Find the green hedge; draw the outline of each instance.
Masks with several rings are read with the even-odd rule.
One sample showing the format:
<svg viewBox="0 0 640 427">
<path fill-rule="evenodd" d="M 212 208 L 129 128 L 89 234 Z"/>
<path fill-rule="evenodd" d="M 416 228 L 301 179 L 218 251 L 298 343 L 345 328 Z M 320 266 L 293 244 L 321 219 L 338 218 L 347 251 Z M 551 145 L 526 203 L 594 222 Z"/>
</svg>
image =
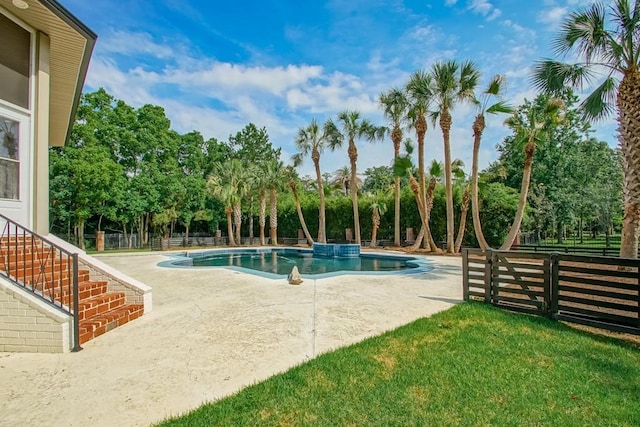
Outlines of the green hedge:
<svg viewBox="0 0 640 427">
<path fill-rule="evenodd" d="M 481 220 L 485 236 L 489 244 L 496 245 L 502 242 L 513 219 L 518 201 L 518 192 L 499 183 L 491 183 L 480 190 Z M 326 197 L 326 227 L 328 239 L 345 240 L 345 229 L 353 227 L 353 211 L 350 197 L 342 195 Z M 278 235 L 284 237 L 296 237 L 299 229 L 301 228 L 292 194 L 284 194 L 279 198 L 278 209 Z M 444 186 L 439 185 L 436 189 L 430 224 L 434 239 L 437 243 L 446 240 L 446 211 Z M 420 219 L 415 199 L 409 188 L 403 188 L 401 195 L 401 231 L 403 241 L 408 227 L 413 227 L 416 236 L 420 228 Z M 307 225 L 313 238 L 317 237 L 319 202 L 316 192 L 300 193 L 300 195 L 302 209 Z M 394 240 L 394 201 L 393 194 L 383 196 L 381 200 L 386 204 L 387 210 L 381 218 L 381 225 L 377 235 L 379 239 Z M 361 195 L 359 199 L 359 209 L 361 236 L 362 240 L 370 240 L 372 227 L 371 206 L 374 201 L 373 196 Z M 470 209 L 468 211 L 464 244 L 472 247 L 477 245 L 474 233 Z M 456 232 L 460 221 L 460 206 L 463 188 L 456 188 L 454 192 L 454 201 Z"/>
</svg>

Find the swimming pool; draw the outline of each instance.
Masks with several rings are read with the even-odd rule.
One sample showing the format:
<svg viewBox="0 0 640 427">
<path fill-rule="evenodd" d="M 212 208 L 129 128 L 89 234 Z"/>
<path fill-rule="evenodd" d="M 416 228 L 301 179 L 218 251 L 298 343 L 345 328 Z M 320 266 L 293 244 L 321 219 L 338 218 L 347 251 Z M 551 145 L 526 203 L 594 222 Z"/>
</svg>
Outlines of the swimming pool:
<svg viewBox="0 0 640 427">
<path fill-rule="evenodd" d="M 287 277 L 295 264 L 303 277 L 314 277 L 318 278 L 327 277 L 343 274 L 371 274 L 410 273 L 424 272 L 433 268 L 423 260 L 408 256 L 380 254 L 362 254 L 358 257 L 343 258 L 339 257 L 334 258 L 314 257 L 312 250 L 292 248 L 254 248 L 252 249 L 239 249 L 213 250 L 175 255 L 173 260 L 160 263 L 163 267 L 222 267 L 259 275 L 264 277 L 277 278 Z"/>
</svg>

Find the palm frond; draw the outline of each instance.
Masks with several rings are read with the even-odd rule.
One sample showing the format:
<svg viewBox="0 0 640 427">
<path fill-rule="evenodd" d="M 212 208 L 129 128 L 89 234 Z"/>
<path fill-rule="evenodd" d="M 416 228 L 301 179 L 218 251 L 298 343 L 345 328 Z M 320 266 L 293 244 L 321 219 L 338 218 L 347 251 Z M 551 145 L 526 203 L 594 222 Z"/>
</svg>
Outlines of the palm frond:
<svg viewBox="0 0 640 427">
<path fill-rule="evenodd" d="M 394 161 L 393 167 L 393 171 L 394 177 L 407 177 L 408 173 L 413 167 L 413 163 L 411 159 L 409 154 L 397 157 Z"/>
<path fill-rule="evenodd" d="M 481 74 L 476 64 L 471 61 L 464 61 L 460 68 L 460 75 L 458 85 L 459 85 L 457 97 L 463 101 L 472 99 L 476 87 L 477 87 Z"/>
<path fill-rule="evenodd" d="M 595 121 L 600 120 L 614 111 L 618 81 L 613 77 L 611 76 L 606 79 L 583 101 L 581 105 L 584 116 L 589 120 Z"/>
<path fill-rule="evenodd" d="M 557 61 L 549 59 L 544 59 L 535 63 L 531 82 L 537 90 L 557 95 L 561 93 L 569 86 L 581 88 L 583 84 L 590 82 L 593 76 L 591 68 L 582 64 L 567 64 Z"/>
<path fill-rule="evenodd" d="M 486 113 L 492 114 L 505 113 L 509 114 L 514 112 L 515 111 L 515 107 L 505 101 L 499 101 L 486 109 Z"/>
<path fill-rule="evenodd" d="M 433 159 L 430 164 L 428 171 L 428 174 L 432 177 L 439 179 L 444 175 L 444 171 L 442 163 L 437 161 L 438 160 Z"/>
<path fill-rule="evenodd" d="M 296 168 L 302 165 L 303 163 L 303 159 L 304 157 L 302 153 L 295 153 L 291 158 L 292 164 L 293 162 L 293 167 L 297 167 Z"/>
<path fill-rule="evenodd" d="M 409 138 L 406 138 L 404 142 L 404 149 L 408 156 L 409 154 L 409 156 L 414 152 L 415 148 L 415 145 L 413 141 Z"/>
</svg>

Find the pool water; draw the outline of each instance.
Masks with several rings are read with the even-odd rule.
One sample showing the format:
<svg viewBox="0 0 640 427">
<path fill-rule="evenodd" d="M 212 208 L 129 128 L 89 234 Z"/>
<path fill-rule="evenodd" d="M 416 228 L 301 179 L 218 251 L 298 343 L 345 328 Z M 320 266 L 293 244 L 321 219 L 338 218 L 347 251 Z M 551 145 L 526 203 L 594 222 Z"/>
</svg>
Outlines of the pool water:
<svg viewBox="0 0 640 427">
<path fill-rule="evenodd" d="M 414 258 L 406 257 L 391 257 L 372 255 L 363 255 L 353 258 L 325 258 L 313 257 L 312 252 L 272 250 L 267 252 L 211 252 L 193 257 L 192 266 L 229 267 L 239 267 L 279 275 L 288 275 L 296 264 L 301 275 L 316 275 L 344 271 L 369 272 L 384 272 L 408 270 L 418 267 L 410 261 Z"/>
</svg>

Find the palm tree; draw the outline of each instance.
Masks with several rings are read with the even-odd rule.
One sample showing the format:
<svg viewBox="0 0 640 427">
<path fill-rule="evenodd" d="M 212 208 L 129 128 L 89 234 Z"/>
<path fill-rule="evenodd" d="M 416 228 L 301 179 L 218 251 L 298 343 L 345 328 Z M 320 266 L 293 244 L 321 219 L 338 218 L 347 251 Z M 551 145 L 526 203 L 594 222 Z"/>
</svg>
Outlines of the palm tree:
<svg viewBox="0 0 640 427">
<path fill-rule="evenodd" d="M 351 186 L 351 168 L 348 166 L 343 166 L 334 172 L 334 176 L 330 183 L 335 186 L 336 190 L 338 187 L 345 196 L 349 195 L 350 190 Z M 356 187 L 359 191 L 363 183 L 359 177 L 356 177 Z"/>
<path fill-rule="evenodd" d="M 470 61 L 466 61 L 461 64 L 452 60 L 444 62 L 438 62 L 433 65 L 431 72 L 433 79 L 433 94 L 437 109 L 432 116 L 433 120 L 439 119 L 439 125 L 442 131 L 444 147 L 445 183 L 447 223 L 447 253 L 454 253 L 454 216 L 450 144 L 450 131 L 452 124 L 451 110 L 455 107 L 458 102 L 468 102 L 474 100 L 473 93 L 480 77 L 480 73 L 476 65 Z"/>
<path fill-rule="evenodd" d="M 429 225 L 429 212 L 425 212 L 427 205 L 424 198 L 420 193 L 419 184 L 413 173 L 414 167 L 411 157 L 414 149 L 411 139 L 406 139 L 404 143 L 405 150 L 405 154 L 395 159 L 393 168 L 394 170 L 394 176 L 403 177 L 407 177 L 409 181 L 409 186 L 415 197 L 422 224 L 418 235 L 411 250 L 415 250 L 419 248 L 423 239 L 427 234 L 426 242 L 431 251 L 438 252 L 437 246 L 433 240 Z M 432 187 L 435 188 L 435 182 Z"/>
<path fill-rule="evenodd" d="M 350 184 L 351 176 L 351 170 L 349 166 L 345 165 L 335 171 L 331 183 L 339 187 L 342 191 L 346 197 L 349 193 Z"/>
<path fill-rule="evenodd" d="M 213 165 L 213 174 L 209 179 L 207 185 L 208 190 L 216 197 L 221 200 L 225 207 L 225 212 L 227 219 L 229 246 L 235 246 L 239 243 L 240 223 L 236 220 L 241 217 L 240 204 L 243 193 L 246 189 L 243 177 L 243 165 L 239 160 L 235 159 L 228 162 L 218 162 Z M 234 237 L 232 214 L 236 222 L 236 234 L 238 243 Z"/>
<path fill-rule="evenodd" d="M 293 162 L 295 166 L 299 166 L 302 162 L 303 158 L 310 155 L 313 162 L 316 174 L 317 188 L 319 199 L 319 220 L 318 241 L 321 243 L 326 243 L 326 225 L 324 184 L 320 168 L 320 157 L 324 149 L 329 144 L 329 139 L 327 131 L 327 125 L 321 128 L 314 118 L 307 127 L 303 127 L 298 130 L 298 134 L 295 141 L 296 147 L 299 151 L 293 157 Z"/>
<path fill-rule="evenodd" d="M 459 252 L 463 241 L 466 227 L 466 221 L 471 198 L 471 182 L 466 180 L 466 175 L 463 169 L 464 165 L 463 161 L 459 159 L 455 159 L 452 164 L 452 172 L 454 179 L 454 185 L 463 187 L 463 193 L 461 201 L 461 208 L 459 225 L 454 247 L 455 254 Z"/>
<path fill-rule="evenodd" d="M 433 77 L 423 70 L 418 70 L 411 76 L 406 88 L 409 104 L 407 112 L 407 119 L 415 129 L 417 138 L 418 150 L 418 175 L 419 195 L 418 206 L 422 205 L 422 212 L 425 212 L 425 174 L 424 151 L 424 139 L 428 126 L 426 116 L 433 101 Z M 429 227 L 427 218 L 422 218 L 422 226 L 425 230 Z"/>
<path fill-rule="evenodd" d="M 259 208 L 259 221 L 260 233 L 259 237 L 261 246 L 265 246 L 266 208 L 266 193 L 268 184 L 262 165 L 258 167 L 254 167 L 250 169 L 251 179 L 252 185 L 258 194 Z"/>
<path fill-rule="evenodd" d="M 485 113 L 491 114 L 504 113 L 513 113 L 513 108 L 505 102 L 501 100 L 491 105 L 488 104 L 493 97 L 501 97 L 505 81 L 504 76 L 496 75 L 491 79 L 486 88 L 475 102 L 478 111 L 472 127 L 473 131 L 474 141 L 472 159 L 471 186 L 471 201 L 473 224 L 476 237 L 481 250 L 485 252 L 489 247 L 482 231 L 479 213 L 478 186 L 478 158 L 482 135 L 486 126 L 485 121 Z M 459 252 L 459 245 L 456 243 L 456 252 Z M 465 199 L 463 196 L 463 204 Z"/>
<path fill-rule="evenodd" d="M 360 228 L 358 206 L 358 193 L 357 160 L 358 154 L 355 140 L 363 137 L 369 141 L 381 140 L 387 128 L 374 126 L 372 123 L 362 117 L 358 111 L 352 111 L 346 110 L 338 114 L 338 121 L 342 130 L 341 132 L 334 122 L 330 120 L 327 123 L 328 134 L 330 135 L 330 144 L 333 149 L 341 147 L 346 138 L 348 141 L 348 153 L 350 161 L 351 175 L 350 189 L 354 215 L 354 225 L 355 243 L 359 245 L 361 244 Z"/>
<path fill-rule="evenodd" d="M 283 163 L 276 159 L 270 159 L 264 163 L 265 167 L 264 169 L 265 179 L 267 182 L 267 188 L 269 191 L 269 197 L 270 211 L 269 215 L 270 221 L 270 236 L 272 245 L 277 245 L 277 228 L 278 224 L 277 217 L 277 201 L 278 191 L 282 189 L 285 178 L 285 171 Z"/>
<path fill-rule="evenodd" d="M 533 159 L 537 143 L 547 139 L 551 131 L 552 126 L 561 122 L 564 117 L 564 103 L 558 98 L 546 97 L 541 105 L 531 105 L 528 111 L 523 112 L 517 111 L 505 121 L 506 125 L 513 130 L 516 139 L 524 144 L 524 150 L 525 156 L 523 168 L 523 174 L 518 206 L 515 217 L 508 234 L 499 250 L 507 250 L 511 248 L 519 230 L 524 213 L 532 170 Z"/>
<path fill-rule="evenodd" d="M 406 93 L 402 90 L 398 88 L 393 88 L 379 95 L 379 103 L 383 110 L 383 114 L 391 124 L 391 132 L 390 134 L 394 149 L 394 162 L 400 155 L 401 144 L 403 137 L 403 133 L 401 125 L 405 118 L 409 104 Z M 400 246 L 400 176 L 394 177 L 394 246 Z"/>
<path fill-rule="evenodd" d="M 380 194 L 376 194 L 376 198 L 371 205 L 372 217 L 372 233 L 370 245 L 373 248 L 377 246 L 377 233 L 380 226 L 380 217 L 386 213 L 387 208 L 385 203 L 381 200 L 383 196 Z"/>
<path fill-rule="evenodd" d="M 296 172 L 295 167 L 289 166 L 285 168 L 284 174 L 287 181 L 287 186 L 291 189 L 294 199 L 300 223 L 308 243 L 311 247 L 315 243 L 312 237 L 309 232 L 302 210 L 298 193 L 298 188 L 299 178 Z"/>
<path fill-rule="evenodd" d="M 640 225 L 640 153 L 640 76 L 640 5 L 639 1 L 617 0 L 610 5 L 608 15 L 604 4 L 596 3 L 579 12 L 571 13 L 564 23 L 554 44 L 557 54 L 563 55 L 571 53 L 584 59 L 581 63 L 567 64 L 549 59 L 538 61 L 532 78 L 537 88 L 557 95 L 567 86 L 580 87 L 592 80 L 598 70 L 606 70 L 604 81 L 581 103 L 586 118 L 594 120 L 602 119 L 617 109 L 618 135 L 623 160 L 624 180 L 624 213 L 620 256 L 637 258 L 638 242 L 638 229 Z"/>
</svg>

